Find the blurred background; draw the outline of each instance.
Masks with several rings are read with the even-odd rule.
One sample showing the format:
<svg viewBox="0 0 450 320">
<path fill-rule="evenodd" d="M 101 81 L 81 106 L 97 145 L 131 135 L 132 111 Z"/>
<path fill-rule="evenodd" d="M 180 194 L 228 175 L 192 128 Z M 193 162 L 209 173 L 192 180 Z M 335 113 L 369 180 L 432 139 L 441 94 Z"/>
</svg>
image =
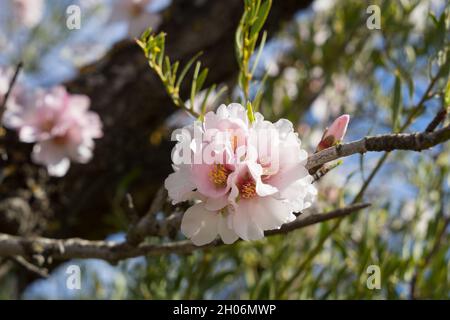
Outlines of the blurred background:
<svg viewBox="0 0 450 320">
<path fill-rule="evenodd" d="M 63 83 L 70 92 L 86 94 L 91 98 L 91 108 L 101 116 L 105 136 L 97 142 L 91 163 L 74 165 L 64 178 L 53 178 L 29 159 L 31 147 L 3 130 L 0 145 L 11 156 L 0 160 L 0 232 L 25 236 L 38 235 L 60 238 L 73 237 L 122 241 L 133 218 L 124 204 L 128 193 L 133 197 L 137 213 L 143 216 L 170 170 L 171 131 L 193 120 L 175 108 L 133 39 L 148 27 L 167 33 L 167 54 L 186 63 L 198 51 L 204 52 L 200 59 L 210 70 L 207 86 L 214 83 L 228 88 L 224 95 L 208 105 L 209 110 L 236 100 L 240 93 L 236 83 L 238 69 L 234 54 L 234 33 L 243 10 L 242 0 L 147 0 L 61 0 L 35 1 L 29 17 L 18 19 L 13 0 L 0 0 L 0 66 L 13 68 L 20 60 L 25 64 L 18 80 L 30 87 L 48 87 Z M 371 207 L 346 218 L 337 230 L 324 239 L 333 224 L 329 222 L 255 242 L 243 242 L 206 251 L 129 259 L 114 265 L 98 260 L 53 261 L 48 267 L 51 275 L 43 279 L 11 260 L 0 258 L 0 299 L 369 299 L 450 298 L 450 175 L 450 147 L 448 143 L 420 153 L 400 151 L 351 156 L 317 182 L 318 198 L 311 211 L 323 212 L 344 206 L 357 198 L 372 203 Z M 325 129 L 339 114 L 348 113 L 352 117 L 345 141 L 357 140 L 365 136 L 392 132 L 407 122 L 408 112 L 423 101 L 419 119 L 405 127 L 405 132 L 423 131 L 438 111 L 445 107 L 443 94 L 448 78 L 450 27 L 449 2 L 444 0 L 384 0 L 376 1 L 342 0 L 274 0 L 266 27 L 269 37 L 257 68 L 257 80 L 251 92 L 262 91 L 260 110 L 268 119 L 286 118 L 294 122 L 306 151 L 313 152 Z M 66 267 L 75 264 L 82 269 L 81 291 L 66 288 Z M 81 10 L 81 29 L 70 30 L 66 25 L 66 8 L 76 4 Z M 380 266 L 382 288 L 373 290 L 366 286 L 369 265 Z M 380 29 L 368 28 L 369 4 L 380 8 Z M 150 242 L 159 243 L 171 239 L 151 238 Z M 174 209 L 167 203 L 162 216 Z M 181 234 L 173 234 L 172 239 L 184 239 Z"/>
</svg>

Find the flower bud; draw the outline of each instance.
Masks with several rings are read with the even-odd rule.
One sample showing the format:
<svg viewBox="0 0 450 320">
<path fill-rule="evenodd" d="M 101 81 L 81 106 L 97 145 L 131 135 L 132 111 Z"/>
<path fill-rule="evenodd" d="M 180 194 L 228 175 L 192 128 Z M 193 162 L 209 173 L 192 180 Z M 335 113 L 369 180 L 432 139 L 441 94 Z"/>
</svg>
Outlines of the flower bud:
<svg viewBox="0 0 450 320">
<path fill-rule="evenodd" d="M 333 122 L 329 128 L 325 130 L 324 134 L 320 142 L 317 147 L 316 151 L 320 151 L 326 149 L 335 145 L 343 139 L 346 133 L 348 124 L 350 119 L 350 115 L 344 114 L 339 117 Z"/>
</svg>

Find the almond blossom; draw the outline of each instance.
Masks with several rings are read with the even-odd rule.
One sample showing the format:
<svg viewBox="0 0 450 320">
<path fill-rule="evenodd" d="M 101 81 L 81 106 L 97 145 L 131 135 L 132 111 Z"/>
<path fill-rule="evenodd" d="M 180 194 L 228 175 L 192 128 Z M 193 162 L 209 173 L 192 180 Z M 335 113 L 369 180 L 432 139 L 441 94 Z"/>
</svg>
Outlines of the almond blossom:
<svg viewBox="0 0 450 320">
<path fill-rule="evenodd" d="M 32 28 L 38 25 L 42 18 L 44 13 L 45 5 L 45 0 L 13 0 L 13 7 L 14 13 L 18 20 L 23 25 L 28 28 Z"/>
<path fill-rule="evenodd" d="M 208 112 L 202 122 L 198 121 L 191 125 L 174 132 L 173 138 L 177 141 L 172 154 L 174 172 L 165 180 L 165 185 L 174 204 L 188 200 L 194 200 L 195 204 L 185 212 L 181 226 L 182 233 L 193 241 L 194 245 L 203 245 L 212 241 L 219 235 L 224 243 L 232 243 L 239 238 L 246 240 L 257 240 L 264 237 L 264 231 L 280 228 L 283 224 L 297 219 L 294 214 L 309 207 L 317 191 L 311 186 L 312 178 L 305 167 L 308 154 L 301 147 L 301 142 L 290 121 L 282 119 L 274 123 L 265 120 L 260 113 L 256 113 L 253 122 L 248 119 L 246 109 L 239 104 L 220 105 L 217 112 Z"/>
<path fill-rule="evenodd" d="M 82 163 L 88 162 L 92 157 L 94 145 L 94 139 L 102 137 L 102 127 L 100 119 L 97 114 L 88 110 L 90 103 L 89 97 L 82 95 L 74 95 L 67 93 L 64 87 L 59 86 L 47 91 L 41 89 L 34 92 L 22 89 L 8 105 L 3 121 L 5 126 L 18 131 L 19 138 L 22 142 L 35 143 L 32 153 L 32 159 L 35 163 L 45 165 L 50 175 L 59 177 L 65 175 L 69 168 L 71 161 Z"/>
<path fill-rule="evenodd" d="M 152 0 L 116 0 L 113 7 L 109 20 L 109 22 L 113 22 L 124 21 L 128 23 L 128 35 L 131 37 L 137 37 L 146 29 L 150 27 L 155 28 L 159 25 L 161 18 L 156 14 L 148 11 L 147 7 L 151 4 Z"/>
</svg>

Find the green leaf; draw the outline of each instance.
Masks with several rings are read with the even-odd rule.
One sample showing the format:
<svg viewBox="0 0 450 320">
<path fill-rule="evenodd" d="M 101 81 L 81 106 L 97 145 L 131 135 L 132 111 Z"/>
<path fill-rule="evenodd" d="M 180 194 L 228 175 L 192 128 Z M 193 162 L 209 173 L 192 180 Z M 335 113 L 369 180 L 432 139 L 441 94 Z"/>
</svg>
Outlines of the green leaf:
<svg viewBox="0 0 450 320">
<path fill-rule="evenodd" d="M 158 64 L 161 68 L 162 67 L 165 51 L 165 37 L 162 37 L 160 45 L 160 52 L 158 54 Z"/>
<path fill-rule="evenodd" d="M 436 28 L 437 26 L 438 28 L 439 22 L 436 17 L 434 13 L 430 12 L 428 13 L 429 19 L 430 17 L 433 22 Z"/>
<path fill-rule="evenodd" d="M 254 62 L 251 73 L 252 77 L 254 74 L 260 59 L 263 49 L 264 48 L 267 37 L 267 33 L 266 30 L 263 34 L 259 48 L 256 56 Z"/>
<path fill-rule="evenodd" d="M 252 105 L 250 102 L 247 102 L 247 116 L 251 124 L 252 123 L 255 121 Z"/>
<path fill-rule="evenodd" d="M 203 52 L 200 52 L 195 55 L 195 56 L 191 58 L 187 64 L 186 64 L 181 73 L 180 76 L 177 81 L 175 87 L 178 88 L 180 87 L 182 81 L 191 67 L 192 65 L 196 60 L 202 53 Z"/>
<path fill-rule="evenodd" d="M 414 93 L 414 83 L 412 79 L 411 75 L 403 66 L 398 63 L 395 63 L 396 66 L 400 77 L 401 77 L 403 81 L 405 81 L 408 87 L 408 89 L 410 97 L 412 97 Z"/>
<path fill-rule="evenodd" d="M 394 89 L 391 106 L 392 114 L 393 131 L 397 133 L 398 127 L 398 118 L 401 112 L 401 81 L 400 77 L 398 73 L 396 73 L 396 77 L 394 87 Z"/>
<path fill-rule="evenodd" d="M 268 16 L 271 6 L 272 2 L 271 0 L 267 0 L 260 6 L 257 19 L 253 25 L 250 32 L 250 36 L 252 36 L 258 33 L 262 28 Z"/>
<path fill-rule="evenodd" d="M 203 86 L 209 71 L 208 68 L 206 68 L 202 70 L 198 77 L 196 82 L 196 86 L 197 92 L 201 90 Z"/>
<path fill-rule="evenodd" d="M 216 86 L 215 84 L 208 88 L 208 89 L 202 102 L 201 109 L 200 107 L 201 113 L 199 114 L 203 117 L 205 115 L 206 111 L 206 107 L 207 101 L 209 97 L 209 96 L 214 89 L 215 91 Z"/>
<path fill-rule="evenodd" d="M 191 107 L 189 108 L 193 109 L 194 107 L 195 96 L 197 92 L 197 84 L 198 76 L 201 66 L 201 62 L 198 61 L 195 68 L 193 78 L 191 89 L 190 99 L 191 101 Z"/>
<path fill-rule="evenodd" d="M 173 64 L 172 68 L 172 72 L 171 81 L 172 87 L 175 83 L 176 78 L 179 65 L 179 61 L 177 61 Z"/>
</svg>

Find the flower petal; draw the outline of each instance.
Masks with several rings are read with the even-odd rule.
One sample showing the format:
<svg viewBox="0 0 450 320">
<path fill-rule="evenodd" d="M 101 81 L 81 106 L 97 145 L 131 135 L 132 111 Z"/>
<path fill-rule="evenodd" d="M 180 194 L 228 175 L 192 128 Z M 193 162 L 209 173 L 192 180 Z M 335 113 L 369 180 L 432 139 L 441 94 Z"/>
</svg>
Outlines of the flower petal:
<svg viewBox="0 0 450 320">
<path fill-rule="evenodd" d="M 229 226 L 228 220 L 230 216 L 223 216 L 221 213 L 219 218 L 218 225 L 218 230 L 219 234 L 221 237 L 222 241 L 226 244 L 230 244 L 235 242 L 239 237 Z"/>
<path fill-rule="evenodd" d="M 181 231 L 186 237 L 190 238 L 193 243 L 198 246 L 204 245 L 213 241 L 217 237 L 218 231 L 218 225 L 219 213 L 211 211 L 205 209 L 203 204 L 201 203 L 193 206 L 188 209 L 185 213 L 182 220 L 181 227 Z"/>
<path fill-rule="evenodd" d="M 186 195 L 192 191 L 195 187 L 191 180 L 191 176 L 189 168 L 184 166 L 182 166 L 167 177 L 164 184 L 166 189 L 168 190 L 169 197 L 173 200 L 173 205 L 180 202 L 185 201 Z"/>
<path fill-rule="evenodd" d="M 227 206 L 228 202 L 227 196 L 225 194 L 224 196 L 217 198 L 207 198 L 205 202 L 205 208 L 212 211 L 217 211 Z"/>
<path fill-rule="evenodd" d="M 253 222 L 252 217 L 251 218 L 253 208 L 250 201 L 241 200 L 238 203 L 232 214 L 232 222 L 233 228 L 237 235 L 243 239 L 248 241 L 262 239 L 264 236 L 263 230 L 259 228 L 259 226 Z"/>
<path fill-rule="evenodd" d="M 257 224 L 260 229 L 265 230 L 269 230 L 278 229 L 284 224 L 292 221 L 296 219 L 295 215 L 292 212 L 292 208 L 288 203 L 281 200 L 278 200 L 272 197 L 265 197 L 254 201 L 253 208 L 252 218 L 255 224 Z"/>
</svg>

